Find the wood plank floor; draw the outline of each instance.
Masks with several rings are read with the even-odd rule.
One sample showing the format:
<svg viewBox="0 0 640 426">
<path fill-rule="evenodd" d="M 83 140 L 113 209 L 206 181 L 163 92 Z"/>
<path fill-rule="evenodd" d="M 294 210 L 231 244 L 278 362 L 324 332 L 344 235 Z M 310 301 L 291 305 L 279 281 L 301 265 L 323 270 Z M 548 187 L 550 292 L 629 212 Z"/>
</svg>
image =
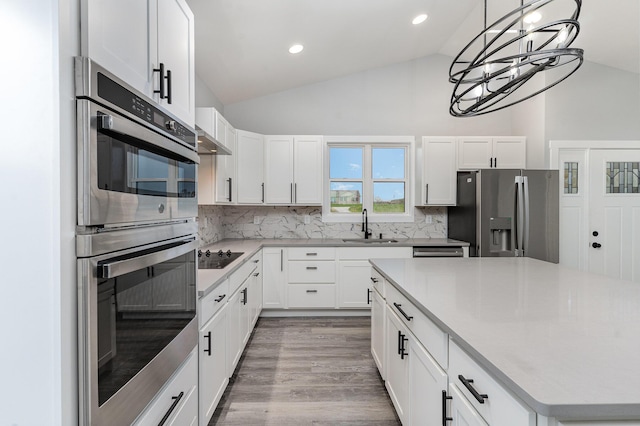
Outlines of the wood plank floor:
<svg viewBox="0 0 640 426">
<path fill-rule="evenodd" d="M 396 426 L 400 423 L 370 353 L 370 318 L 366 317 L 316 318 L 260 318 L 233 377 L 216 410 L 209 425 L 248 425 L 347 426 Z"/>
</svg>

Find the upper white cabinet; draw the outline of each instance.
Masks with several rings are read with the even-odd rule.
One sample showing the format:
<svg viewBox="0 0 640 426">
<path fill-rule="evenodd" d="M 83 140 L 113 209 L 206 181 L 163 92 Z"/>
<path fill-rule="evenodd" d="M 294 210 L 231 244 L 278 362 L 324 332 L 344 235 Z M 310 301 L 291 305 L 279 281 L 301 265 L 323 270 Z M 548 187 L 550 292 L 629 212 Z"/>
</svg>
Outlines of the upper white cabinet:
<svg viewBox="0 0 640 426">
<path fill-rule="evenodd" d="M 139 91 L 151 98 L 192 127 L 195 126 L 194 17 L 185 0 L 152 0 L 133 2 L 122 0 L 82 0 L 81 7 L 81 51 L 83 56 L 89 57 Z"/>
<path fill-rule="evenodd" d="M 417 199 L 421 201 L 421 205 L 456 205 L 457 142 L 456 137 L 422 137 L 422 152 L 423 156 L 422 161 L 423 166 L 422 171 L 422 185 L 419 189 L 419 195 Z"/>
<path fill-rule="evenodd" d="M 265 204 L 303 204 L 307 205 L 314 204 L 321 204 L 322 200 L 322 136 L 265 136 L 265 172 L 264 176 L 265 188 Z"/>
<path fill-rule="evenodd" d="M 265 194 L 264 177 L 264 148 L 263 135 L 255 133 L 239 130 L 237 133 L 237 139 L 236 152 L 239 160 L 237 163 L 237 187 L 238 195 L 237 202 L 247 204 L 260 204 L 264 202 Z"/>
<path fill-rule="evenodd" d="M 215 156 L 215 176 L 216 180 L 215 189 L 215 202 L 221 204 L 228 204 L 235 203 L 237 199 L 236 164 L 236 154 L 230 155 L 219 155 Z M 216 129 L 217 139 L 225 145 L 232 153 L 236 153 L 236 143 L 237 131 L 220 115 L 218 115 Z M 224 141 L 221 139 L 224 134 Z"/>
<path fill-rule="evenodd" d="M 463 137 L 458 139 L 458 169 L 464 170 L 493 168 L 504 169 L 513 169 L 526 168 L 526 137 Z"/>
</svg>

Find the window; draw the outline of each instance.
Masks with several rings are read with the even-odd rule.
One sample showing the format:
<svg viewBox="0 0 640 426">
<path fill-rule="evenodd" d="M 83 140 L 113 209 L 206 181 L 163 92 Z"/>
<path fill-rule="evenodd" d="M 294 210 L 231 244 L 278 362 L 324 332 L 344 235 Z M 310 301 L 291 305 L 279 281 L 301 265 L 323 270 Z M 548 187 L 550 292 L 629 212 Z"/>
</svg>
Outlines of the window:
<svg viewBox="0 0 640 426">
<path fill-rule="evenodd" d="M 327 142 L 325 176 L 325 199 L 323 205 L 323 220 L 330 222 L 358 222 L 362 220 L 363 209 L 367 209 L 370 221 L 390 222 L 395 221 L 401 222 L 413 220 L 410 192 L 411 161 L 413 145 L 413 138 L 380 138 L 337 138 L 325 138 Z"/>
</svg>

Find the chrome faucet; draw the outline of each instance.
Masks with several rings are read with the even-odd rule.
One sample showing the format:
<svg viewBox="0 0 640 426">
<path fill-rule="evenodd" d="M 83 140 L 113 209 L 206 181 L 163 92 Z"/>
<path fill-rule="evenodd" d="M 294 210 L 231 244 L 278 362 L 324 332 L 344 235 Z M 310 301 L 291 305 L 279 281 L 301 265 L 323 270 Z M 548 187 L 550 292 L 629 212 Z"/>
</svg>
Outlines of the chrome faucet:
<svg viewBox="0 0 640 426">
<path fill-rule="evenodd" d="M 362 232 L 364 232 L 364 238 L 367 239 L 373 234 L 369 231 L 367 210 L 365 207 L 362 212 L 363 217 L 362 228 Z"/>
</svg>

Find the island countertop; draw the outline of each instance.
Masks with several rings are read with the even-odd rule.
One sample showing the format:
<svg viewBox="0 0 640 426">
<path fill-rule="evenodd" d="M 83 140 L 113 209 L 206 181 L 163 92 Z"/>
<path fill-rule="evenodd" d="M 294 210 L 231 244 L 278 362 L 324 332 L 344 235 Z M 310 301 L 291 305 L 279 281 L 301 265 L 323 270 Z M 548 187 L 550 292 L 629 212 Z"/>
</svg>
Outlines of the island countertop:
<svg viewBox="0 0 640 426">
<path fill-rule="evenodd" d="M 563 420 L 640 419 L 640 319 L 640 284 L 583 272 L 530 258 L 475 258 L 441 259 L 372 259 L 371 263 L 385 278 L 440 327 L 490 373 L 539 414 Z"/>
</svg>

